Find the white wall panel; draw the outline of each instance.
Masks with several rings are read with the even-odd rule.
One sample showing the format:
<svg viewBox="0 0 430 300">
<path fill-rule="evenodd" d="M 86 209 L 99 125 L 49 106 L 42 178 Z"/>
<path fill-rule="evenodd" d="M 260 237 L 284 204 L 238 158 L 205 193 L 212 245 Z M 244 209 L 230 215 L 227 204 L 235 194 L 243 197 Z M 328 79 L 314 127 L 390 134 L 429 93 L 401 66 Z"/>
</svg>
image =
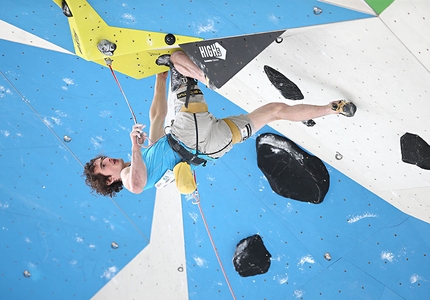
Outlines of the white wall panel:
<svg viewBox="0 0 430 300">
<path fill-rule="evenodd" d="M 316 127 L 309 128 L 300 123 L 280 122 L 273 127 L 364 186 L 406 212 L 428 222 L 430 221 L 429 200 L 417 194 L 417 200 L 424 207 L 404 206 L 398 198 L 385 198 L 388 191 L 418 189 L 429 185 L 430 174 L 423 169 L 401 162 L 400 137 L 407 132 L 418 134 L 426 141 L 430 141 L 430 123 L 428 116 L 430 110 L 429 95 L 430 74 L 380 19 L 369 19 L 290 30 L 284 34 L 282 43 L 274 43 L 220 90 L 228 98 L 249 111 L 264 103 L 281 100 L 293 105 L 299 103 L 325 104 L 332 100 L 346 98 L 356 103 L 358 110 L 356 116 L 349 118 L 341 116 L 329 116 L 316 120 Z M 304 101 L 292 101 L 283 99 L 279 92 L 271 85 L 262 69 L 266 64 L 276 68 L 299 86 L 305 96 Z M 334 155 L 338 152 L 343 155 L 343 160 L 336 160 Z"/>
</svg>

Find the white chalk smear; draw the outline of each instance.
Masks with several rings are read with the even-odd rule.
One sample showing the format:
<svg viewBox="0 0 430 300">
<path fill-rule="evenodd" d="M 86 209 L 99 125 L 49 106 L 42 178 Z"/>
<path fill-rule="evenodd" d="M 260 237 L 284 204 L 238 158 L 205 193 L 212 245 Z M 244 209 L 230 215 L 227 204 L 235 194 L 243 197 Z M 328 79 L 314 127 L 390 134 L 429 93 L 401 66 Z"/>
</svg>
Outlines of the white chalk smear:
<svg viewBox="0 0 430 300">
<path fill-rule="evenodd" d="M 122 19 L 123 18 L 127 20 L 135 22 L 133 21 L 135 21 L 135 17 L 134 16 L 130 14 L 125 13 L 122 15 Z"/>
<path fill-rule="evenodd" d="M 5 92 L 7 94 L 12 94 L 11 90 L 8 88 L 3 87 L 5 86 L 0 86 L 0 98 L 2 98 L 5 96 Z"/>
<path fill-rule="evenodd" d="M 423 281 L 427 282 L 429 281 L 424 278 L 425 277 L 419 276 L 420 275 L 413 273 L 415 274 L 411 275 L 410 280 L 411 284 L 413 284 L 419 281 Z"/>
<path fill-rule="evenodd" d="M 53 126 L 53 125 L 45 116 L 43 120 L 43 121 L 45 124 L 47 126 L 52 128 Z"/>
<path fill-rule="evenodd" d="M 206 268 L 208 267 L 207 265 L 207 261 L 203 258 L 197 257 L 199 256 L 194 256 L 193 258 L 195 262 L 197 265 L 197 266 Z"/>
<path fill-rule="evenodd" d="M 198 214 L 194 212 L 190 212 L 189 215 L 193 220 L 195 222 L 197 222 L 198 216 Z"/>
<path fill-rule="evenodd" d="M 263 192 L 265 188 L 265 184 L 264 186 L 263 182 L 260 181 L 259 184 L 259 192 Z"/>
<path fill-rule="evenodd" d="M 105 118 L 103 117 L 107 117 L 111 115 L 111 112 L 106 110 L 102 110 L 99 114 L 99 116 Z"/>
<path fill-rule="evenodd" d="M 197 34 L 208 32 L 216 31 L 214 26 L 215 24 L 214 20 L 210 19 L 208 19 L 206 25 L 201 24 L 197 25 Z"/>
<path fill-rule="evenodd" d="M 5 202 L 4 203 L 0 202 L 0 209 L 7 209 L 9 207 L 9 203 Z"/>
<path fill-rule="evenodd" d="M 275 257 L 270 258 L 270 260 L 275 261 L 279 261 L 277 262 L 281 261 L 281 257 L 282 256 L 278 255 Z"/>
<path fill-rule="evenodd" d="M 96 138 L 91 138 L 91 142 L 96 150 L 97 149 L 98 149 L 102 147 L 101 142 L 104 140 L 103 137 L 99 136 L 94 137 Z"/>
<path fill-rule="evenodd" d="M 346 221 L 350 224 L 354 223 L 361 220 L 365 218 L 375 218 L 379 217 L 378 215 L 369 213 L 368 212 L 362 215 L 357 215 L 348 217 L 348 221 Z"/>
<path fill-rule="evenodd" d="M 60 125 L 62 124 L 61 119 L 53 117 L 49 117 L 52 119 L 50 120 L 46 117 L 44 117 L 43 121 L 45 124 L 47 126 L 52 128 L 54 126 L 53 123 L 57 124 L 55 125 Z"/>
<path fill-rule="evenodd" d="M 66 86 L 64 86 L 60 87 L 64 90 L 68 90 L 68 86 L 73 85 L 74 83 L 72 79 L 68 78 L 63 78 L 63 82 L 67 83 L 66 84 Z"/>
<path fill-rule="evenodd" d="M 268 135 L 263 137 L 259 140 L 259 145 L 266 144 L 272 146 L 271 150 L 274 154 L 278 154 L 282 150 L 290 154 L 296 160 L 302 165 L 303 165 L 303 161 L 304 157 L 302 153 L 297 152 L 293 149 L 291 147 L 287 142 L 278 140 L 273 136 Z"/>
<path fill-rule="evenodd" d="M 53 117 L 50 118 L 54 121 L 55 124 L 60 125 L 62 124 L 61 119 Z"/>
<path fill-rule="evenodd" d="M 8 137 L 10 134 L 11 133 L 7 130 L 0 130 L 0 133 L 6 137 Z"/>
<path fill-rule="evenodd" d="M 74 81 L 72 79 L 68 78 L 63 78 L 63 80 L 66 84 L 71 85 L 75 84 L 74 83 Z"/>
<path fill-rule="evenodd" d="M 268 16 L 268 18 L 269 22 L 277 24 L 278 22 L 278 18 L 274 15 L 272 14 Z"/>
<path fill-rule="evenodd" d="M 58 116 L 63 117 L 67 117 L 68 115 L 60 110 L 57 110 L 55 111 Z"/>
<path fill-rule="evenodd" d="M 277 148 L 271 148 L 271 151 L 276 154 L 278 154 L 282 152 L 283 151 Z"/>
<path fill-rule="evenodd" d="M 390 262 L 393 262 L 394 257 L 393 253 L 385 251 L 382 251 L 380 256 L 382 260 L 386 260 Z"/>
<path fill-rule="evenodd" d="M 193 196 L 193 194 L 186 194 L 188 195 L 183 195 L 185 196 L 185 200 L 187 201 L 191 201 L 189 200 L 194 201 L 195 200 Z"/>
<path fill-rule="evenodd" d="M 282 213 L 289 213 L 293 211 L 293 207 L 291 203 L 288 202 L 284 209 L 283 209 Z"/>
<path fill-rule="evenodd" d="M 308 255 L 302 257 L 298 263 L 297 266 L 301 266 L 300 267 L 299 269 L 303 270 L 303 265 L 306 263 L 314 264 L 315 262 L 312 256 L 308 254 Z"/>
<path fill-rule="evenodd" d="M 288 280 L 288 274 L 286 274 L 283 276 L 277 275 L 275 279 L 274 277 L 274 280 L 277 280 L 279 284 L 285 284 Z"/>
<path fill-rule="evenodd" d="M 303 296 L 304 292 L 301 290 L 295 290 L 294 292 L 294 296 L 297 298 L 301 298 Z"/>
<path fill-rule="evenodd" d="M 101 276 L 101 278 L 111 279 L 116 273 L 118 270 L 119 269 L 115 266 L 111 266 L 113 267 L 109 267 Z"/>
</svg>

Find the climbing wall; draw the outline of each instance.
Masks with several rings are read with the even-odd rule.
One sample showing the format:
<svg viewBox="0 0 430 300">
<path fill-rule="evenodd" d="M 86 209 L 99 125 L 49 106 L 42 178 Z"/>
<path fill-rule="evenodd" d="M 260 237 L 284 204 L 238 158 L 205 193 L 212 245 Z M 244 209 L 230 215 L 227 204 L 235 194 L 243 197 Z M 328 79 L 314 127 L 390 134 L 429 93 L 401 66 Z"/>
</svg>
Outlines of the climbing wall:
<svg viewBox="0 0 430 300">
<path fill-rule="evenodd" d="M 11 270 L 7 288 L 12 297 L 23 291 L 31 291 L 35 297 L 42 297 L 48 291 L 53 297 L 64 293 L 65 287 L 52 285 L 53 274 L 61 273 L 62 280 L 71 287 L 68 296 L 89 297 L 94 293 L 134 256 L 149 243 L 152 214 L 142 213 L 153 209 L 153 203 L 136 199 L 124 202 L 122 196 L 115 200 L 98 198 L 90 194 L 81 177 L 83 164 L 94 153 L 101 152 L 101 145 L 112 137 L 104 132 L 109 128 L 118 133 L 127 131 L 115 116 L 118 103 L 103 103 L 108 97 L 108 91 L 100 87 L 98 92 L 85 88 L 86 84 L 97 85 L 98 79 L 86 80 L 85 71 L 80 68 L 87 63 L 70 55 L 46 51 L 1 40 L 1 95 L 2 113 L 1 143 L 1 158 L 4 165 L 2 169 L 4 181 L 2 185 L 2 226 L 5 236 L 4 255 L 9 257 L 4 268 Z M 95 119 L 105 120 L 104 125 L 97 133 L 87 130 Z M 112 145 L 113 153 L 118 153 L 128 141 L 119 139 Z M 89 282 L 78 292 L 73 290 L 74 285 Z M 22 281 L 24 271 L 32 274 L 27 282 Z M 110 255 L 118 249 L 122 254 L 115 257 Z M 98 114 L 86 114 L 95 108 Z M 81 194 L 86 189 L 86 195 Z"/>
<path fill-rule="evenodd" d="M 212 112 L 220 117 L 247 112 L 267 102 L 326 104 L 333 99 L 348 98 L 358 105 L 356 117 L 332 116 L 316 119 L 314 128 L 301 123 L 277 122 L 260 131 L 285 135 L 305 150 L 323 160 L 330 176 L 330 188 L 323 202 L 317 205 L 295 201 L 275 195 L 256 163 L 256 136 L 239 145 L 219 161 L 197 170 L 200 196 L 200 207 L 192 197 L 180 197 L 173 185 L 163 190 L 134 195 L 124 191 L 113 199 L 92 195 L 81 177 L 82 165 L 97 154 L 130 159 L 129 131 L 134 121 L 108 68 L 74 55 L 74 47 L 67 19 L 55 2 L 6 1 L 0 14 L 0 156 L 2 178 L 0 200 L 0 228 L 3 239 L 0 290 L 5 299 L 35 298 L 42 299 L 331 299 L 425 299 L 430 292 L 429 253 L 429 171 L 401 162 L 400 137 L 406 132 L 416 133 L 428 142 L 429 45 L 429 7 L 421 1 L 367 1 L 357 0 L 258 2 L 181 1 L 122 1 L 88 1 L 107 24 L 111 26 L 213 39 L 280 30 L 285 32 L 216 92 L 202 87 Z M 235 271 L 232 261 L 238 241 L 258 233 L 271 255 L 271 267 L 267 273 L 243 278 Z M 117 76 L 140 122 L 148 124 L 148 110 L 153 94 L 154 77 L 137 80 L 118 71 Z M 266 65 L 278 70 L 296 84 L 304 96 L 304 100 L 286 100 L 272 85 L 263 70 Z"/>
<path fill-rule="evenodd" d="M 308 127 L 293 123 L 286 127 L 284 122 L 276 123 L 275 128 L 307 149 L 346 174 L 354 173 L 351 177 L 370 190 L 406 212 L 428 222 L 430 217 L 427 196 L 430 191 L 427 183 L 430 175 L 424 170 L 412 165 L 403 163 L 401 159 L 400 137 L 407 132 L 417 134 L 424 138 L 428 135 L 428 123 L 426 109 L 416 111 L 416 107 L 427 107 L 427 101 L 429 76 L 428 72 L 417 59 L 411 56 L 409 50 L 377 19 L 371 19 L 288 31 L 284 34 L 283 45 L 275 43 L 244 69 L 242 74 L 231 80 L 231 85 L 237 87 L 225 92 L 226 97 L 246 100 L 237 102 L 248 111 L 264 103 L 283 98 L 274 87 L 268 91 L 260 87 L 267 81 L 263 72 L 264 65 L 274 66 L 279 61 L 284 61 L 283 66 L 277 68 L 298 84 L 305 96 L 303 103 L 324 104 L 329 100 L 345 98 L 359 104 L 359 110 L 356 116 L 350 119 L 326 117 L 316 121 L 317 125 Z M 388 36 L 380 42 L 376 42 L 380 36 Z M 367 128 L 366 135 L 362 134 L 363 125 Z M 335 159 L 338 152 L 343 159 Z M 258 93 L 260 98 L 250 97 Z M 245 80 L 241 80 L 241 76 L 247 76 Z M 370 78 L 366 74 L 373 74 Z"/>
</svg>

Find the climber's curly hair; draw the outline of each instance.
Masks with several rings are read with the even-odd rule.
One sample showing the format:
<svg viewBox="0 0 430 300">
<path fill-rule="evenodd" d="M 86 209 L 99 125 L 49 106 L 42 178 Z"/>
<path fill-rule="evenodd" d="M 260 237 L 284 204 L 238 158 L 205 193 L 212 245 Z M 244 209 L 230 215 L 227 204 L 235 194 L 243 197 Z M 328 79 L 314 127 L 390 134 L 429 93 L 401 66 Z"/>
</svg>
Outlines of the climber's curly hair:
<svg viewBox="0 0 430 300">
<path fill-rule="evenodd" d="M 92 192 L 96 191 L 95 192 L 100 195 L 114 197 L 119 192 L 123 189 L 123 185 L 122 181 L 116 181 L 109 185 L 107 183 L 109 177 L 101 174 L 94 174 L 94 170 L 95 166 L 94 161 L 102 157 L 102 159 L 106 156 L 100 155 L 90 160 L 88 163 L 86 163 L 84 167 L 84 171 L 82 176 L 85 177 L 85 182 L 92 190 Z"/>
</svg>

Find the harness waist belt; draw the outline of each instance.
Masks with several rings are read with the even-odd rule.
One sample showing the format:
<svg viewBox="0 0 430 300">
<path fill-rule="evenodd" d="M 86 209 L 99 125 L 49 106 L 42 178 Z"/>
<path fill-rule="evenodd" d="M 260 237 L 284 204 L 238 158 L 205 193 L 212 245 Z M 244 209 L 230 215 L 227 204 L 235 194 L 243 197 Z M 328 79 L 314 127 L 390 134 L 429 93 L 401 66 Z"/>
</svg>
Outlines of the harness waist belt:
<svg viewBox="0 0 430 300">
<path fill-rule="evenodd" d="M 174 151 L 185 161 L 193 165 L 198 166 L 202 164 L 206 164 L 207 160 L 200 158 L 196 155 L 191 153 L 185 148 L 174 138 L 173 138 L 171 134 L 168 134 L 167 137 L 168 142 L 173 151 Z"/>
</svg>

